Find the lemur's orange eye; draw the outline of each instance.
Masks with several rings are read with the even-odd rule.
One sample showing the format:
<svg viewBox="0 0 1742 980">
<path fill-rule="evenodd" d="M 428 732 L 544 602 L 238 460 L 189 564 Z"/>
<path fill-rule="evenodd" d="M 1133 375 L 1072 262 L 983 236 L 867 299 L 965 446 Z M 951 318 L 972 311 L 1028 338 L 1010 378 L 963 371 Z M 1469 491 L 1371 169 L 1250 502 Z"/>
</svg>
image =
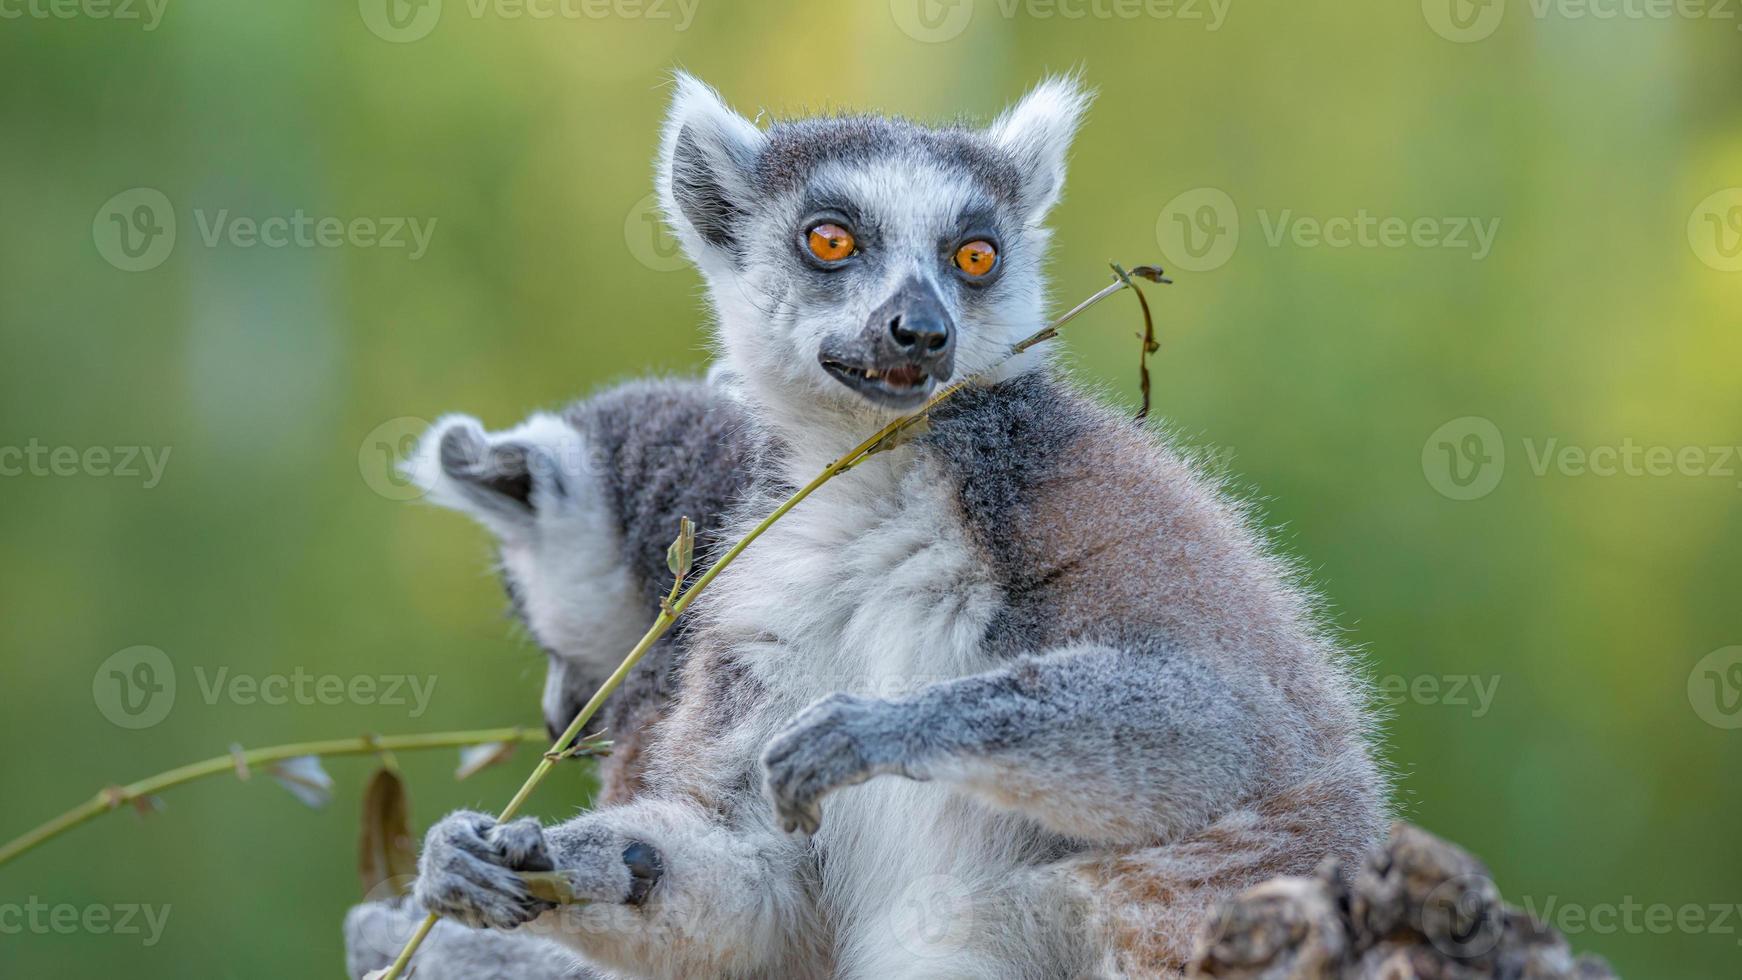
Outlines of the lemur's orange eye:
<svg viewBox="0 0 1742 980">
<path fill-rule="evenodd" d="M 976 240 L 961 246 L 955 253 L 954 260 L 957 267 L 968 276 L 978 278 L 991 272 L 997 261 L 996 248 L 987 240 Z"/>
<path fill-rule="evenodd" d="M 844 228 L 834 223 L 824 222 L 811 227 L 808 232 L 808 246 L 812 254 L 822 261 L 829 262 L 840 261 L 852 255 L 855 249 L 855 240 L 851 233 Z"/>
</svg>

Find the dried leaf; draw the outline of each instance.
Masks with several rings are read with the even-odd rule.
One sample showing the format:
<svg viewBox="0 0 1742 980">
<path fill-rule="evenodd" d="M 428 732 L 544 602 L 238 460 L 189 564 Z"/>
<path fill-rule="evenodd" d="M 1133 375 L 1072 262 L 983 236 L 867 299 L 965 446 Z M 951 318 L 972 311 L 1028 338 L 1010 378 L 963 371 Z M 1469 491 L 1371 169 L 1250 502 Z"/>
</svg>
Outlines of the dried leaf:
<svg viewBox="0 0 1742 980">
<path fill-rule="evenodd" d="M 680 532 L 678 538 L 669 546 L 667 557 L 668 568 L 680 582 L 689 574 L 694 564 L 695 525 L 688 517 L 681 517 L 680 522 Z"/>
<path fill-rule="evenodd" d="M 230 752 L 238 779 L 245 782 L 251 778 L 251 772 L 245 758 L 243 747 L 238 743 L 231 743 Z"/>
<path fill-rule="evenodd" d="M 926 414 L 912 417 L 899 427 L 889 433 L 867 450 L 866 455 L 872 455 L 901 447 L 926 434 L 931 430 L 930 418 Z"/>
<path fill-rule="evenodd" d="M 1129 270 L 1130 274 L 1159 284 L 1172 284 L 1173 280 L 1167 278 L 1163 269 L 1157 266 L 1141 265 Z"/>
<path fill-rule="evenodd" d="M 511 741 L 502 741 L 482 744 L 460 748 L 460 764 L 455 772 L 455 780 L 464 780 L 487 768 L 505 762 L 513 756 L 518 743 Z"/>
<path fill-rule="evenodd" d="M 382 767 L 374 773 L 366 790 L 363 804 L 358 849 L 358 872 L 365 895 L 376 895 L 376 889 L 386 883 L 391 895 L 404 895 L 409 890 L 407 884 L 416 873 L 416 842 L 412 831 L 408 800 L 403 780 L 391 770 Z"/>
<path fill-rule="evenodd" d="M 331 800 L 333 781 L 324 770 L 318 757 L 310 755 L 297 757 L 276 763 L 270 767 L 269 772 L 281 785 L 300 801 L 313 808 L 322 808 Z"/>
</svg>

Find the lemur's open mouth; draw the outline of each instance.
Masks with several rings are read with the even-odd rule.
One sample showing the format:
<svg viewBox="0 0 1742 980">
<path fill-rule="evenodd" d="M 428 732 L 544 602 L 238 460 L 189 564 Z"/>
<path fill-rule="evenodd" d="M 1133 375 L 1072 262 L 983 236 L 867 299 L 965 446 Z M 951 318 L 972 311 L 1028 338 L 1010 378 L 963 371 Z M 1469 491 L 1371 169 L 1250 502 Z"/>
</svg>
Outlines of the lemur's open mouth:
<svg viewBox="0 0 1742 980">
<path fill-rule="evenodd" d="M 924 401 L 935 386 L 935 381 L 920 365 L 910 362 L 887 368 L 876 368 L 856 366 L 828 357 L 821 357 L 821 367 L 838 381 L 872 401 L 895 407 L 911 407 Z"/>
</svg>

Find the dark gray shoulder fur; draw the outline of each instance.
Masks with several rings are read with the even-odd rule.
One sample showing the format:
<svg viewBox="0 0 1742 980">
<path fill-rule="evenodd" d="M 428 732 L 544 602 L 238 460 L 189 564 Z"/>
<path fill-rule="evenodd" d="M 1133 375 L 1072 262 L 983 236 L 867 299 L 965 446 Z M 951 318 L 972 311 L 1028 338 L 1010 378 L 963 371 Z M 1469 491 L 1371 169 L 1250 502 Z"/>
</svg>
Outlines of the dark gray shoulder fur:
<svg viewBox="0 0 1742 980">
<path fill-rule="evenodd" d="M 587 438 L 610 509 L 618 518 L 626 562 L 640 581 L 650 615 L 671 587 L 671 575 L 666 566 L 666 550 L 678 533 L 680 517 L 689 517 L 698 527 L 697 569 L 711 559 L 726 513 L 750 485 L 756 451 L 750 425 L 740 405 L 711 384 L 697 380 L 646 380 L 626 383 L 572 406 L 565 416 Z"/>
</svg>

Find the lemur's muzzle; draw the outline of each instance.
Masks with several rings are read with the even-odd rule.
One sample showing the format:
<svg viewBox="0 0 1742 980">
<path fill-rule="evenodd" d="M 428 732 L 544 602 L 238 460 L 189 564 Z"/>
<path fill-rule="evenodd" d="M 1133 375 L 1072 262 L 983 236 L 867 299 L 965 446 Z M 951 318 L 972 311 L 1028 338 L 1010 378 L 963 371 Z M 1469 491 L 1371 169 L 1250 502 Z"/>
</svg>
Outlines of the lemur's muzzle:
<svg viewBox="0 0 1742 980">
<path fill-rule="evenodd" d="M 951 316 L 932 284 L 915 275 L 904 282 L 889 299 L 872 312 L 859 337 L 824 343 L 819 355 L 821 366 L 834 378 L 873 402 L 904 408 L 919 404 L 952 375 L 956 333 Z"/>
</svg>

